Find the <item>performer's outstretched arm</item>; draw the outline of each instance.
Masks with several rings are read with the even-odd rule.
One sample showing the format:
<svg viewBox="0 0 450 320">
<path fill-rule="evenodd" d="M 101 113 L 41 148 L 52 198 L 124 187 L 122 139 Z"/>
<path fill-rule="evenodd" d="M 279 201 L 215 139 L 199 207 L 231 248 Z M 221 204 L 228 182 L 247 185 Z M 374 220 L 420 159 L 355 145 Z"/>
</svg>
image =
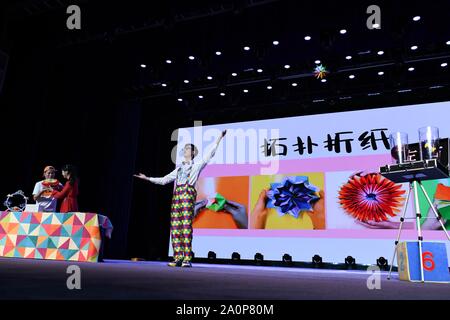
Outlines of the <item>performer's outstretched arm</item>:
<svg viewBox="0 0 450 320">
<path fill-rule="evenodd" d="M 225 135 L 226 134 L 226 130 L 225 129 L 217 139 L 214 145 L 204 156 L 202 160 L 202 166 L 205 166 L 212 158 L 214 156 L 217 149 L 222 139 Z"/>
<path fill-rule="evenodd" d="M 163 177 L 159 178 L 152 177 L 148 177 L 145 175 L 141 173 L 137 175 L 133 175 L 136 177 L 145 180 L 149 181 L 156 184 L 164 185 L 174 181 L 176 179 L 177 175 L 178 168 L 176 168 L 170 173 Z"/>
<path fill-rule="evenodd" d="M 72 189 L 73 187 L 69 184 L 71 183 L 66 183 L 62 190 L 62 191 L 53 190 L 52 195 L 53 198 L 58 199 L 62 199 L 66 197 Z"/>
</svg>

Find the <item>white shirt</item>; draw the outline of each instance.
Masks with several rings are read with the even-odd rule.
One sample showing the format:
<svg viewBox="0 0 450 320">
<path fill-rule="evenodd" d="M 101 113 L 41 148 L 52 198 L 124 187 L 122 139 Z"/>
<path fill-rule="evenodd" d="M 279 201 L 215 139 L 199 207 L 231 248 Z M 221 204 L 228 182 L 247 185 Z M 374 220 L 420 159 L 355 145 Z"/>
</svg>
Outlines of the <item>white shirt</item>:
<svg viewBox="0 0 450 320">
<path fill-rule="evenodd" d="M 172 172 L 165 176 L 161 178 L 157 178 L 151 177 L 147 179 L 153 183 L 163 185 L 167 184 L 176 180 L 176 184 L 178 185 L 187 183 L 192 186 L 195 186 L 201 172 L 214 155 L 218 147 L 220 139 L 203 158 L 200 162 L 189 161 L 187 162 L 183 161 L 181 165 L 173 170 Z"/>
<path fill-rule="evenodd" d="M 56 212 L 57 206 L 57 199 L 56 199 L 51 196 L 51 192 L 43 192 L 40 197 L 36 199 L 37 206 L 37 211 L 40 212 Z M 33 191 L 33 195 L 37 195 L 38 194 L 44 189 L 43 182 L 44 181 L 40 181 L 36 183 Z M 62 184 L 59 184 L 62 189 Z"/>
</svg>

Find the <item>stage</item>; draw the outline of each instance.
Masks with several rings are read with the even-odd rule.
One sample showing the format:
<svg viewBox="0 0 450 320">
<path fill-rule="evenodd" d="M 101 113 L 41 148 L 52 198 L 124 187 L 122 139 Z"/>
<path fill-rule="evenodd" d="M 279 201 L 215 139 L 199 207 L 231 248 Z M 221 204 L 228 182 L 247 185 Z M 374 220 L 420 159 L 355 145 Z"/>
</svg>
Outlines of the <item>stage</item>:
<svg viewBox="0 0 450 320">
<path fill-rule="evenodd" d="M 193 268 L 170 268 L 163 262 L 139 262 L 108 260 L 104 263 L 76 263 L 56 261 L 7 258 L 0 258 L 0 281 L 2 289 L 0 293 L 0 300 L 17 299 L 75 299 L 88 300 L 97 299 L 102 300 L 113 299 L 124 300 L 128 299 L 173 300 L 273 300 L 336 299 L 450 299 L 449 284 L 415 283 L 399 281 L 396 273 L 393 280 L 386 280 L 387 272 L 381 272 L 381 290 L 368 290 L 367 285 L 368 273 L 360 271 L 309 269 L 282 267 L 264 267 L 206 264 L 193 264 Z M 66 285 L 68 277 L 67 268 L 75 264 L 81 269 L 81 290 L 69 290 Z"/>
</svg>

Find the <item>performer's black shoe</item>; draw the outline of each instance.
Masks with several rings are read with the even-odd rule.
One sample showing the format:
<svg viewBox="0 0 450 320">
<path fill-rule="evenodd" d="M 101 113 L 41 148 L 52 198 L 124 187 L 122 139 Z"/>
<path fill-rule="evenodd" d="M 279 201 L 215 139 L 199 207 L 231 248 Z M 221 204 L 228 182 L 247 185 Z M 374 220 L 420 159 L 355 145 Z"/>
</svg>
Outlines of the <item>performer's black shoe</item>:
<svg viewBox="0 0 450 320">
<path fill-rule="evenodd" d="M 168 263 L 168 266 L 173 267 L 178 267 L 182 266 L 183 261 L 181 260 L 175 260 L 172 262 Z"/>
<path fill-rule="evenodd" d="M 185 267 L 184 268 L 188 267 L 188 268 L 192 267 L 192 265 L 190 261 L 183 261 L 181 267 Z"/>
</svg>

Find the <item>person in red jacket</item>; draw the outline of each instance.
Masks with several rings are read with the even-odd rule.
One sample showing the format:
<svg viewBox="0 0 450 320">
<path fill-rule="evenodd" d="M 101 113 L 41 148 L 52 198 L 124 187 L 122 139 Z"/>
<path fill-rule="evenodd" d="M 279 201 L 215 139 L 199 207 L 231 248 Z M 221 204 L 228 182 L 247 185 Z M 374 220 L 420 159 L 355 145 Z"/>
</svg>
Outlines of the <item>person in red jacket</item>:
<svg viewBox="0 0 450 320">
<path fill-rule="evenodd" d="M 60 213 L 74 212 L 78 212 L 78 204 L 77 200 L 78 192 L 78 181 L 76 169 L 73 165 L 65 165 L 62 169 L 62 175 L 67 181 L 64 186 L 62 190 L 58 192 L 59 191 L 53 190 L 52 193 L 52 197 L 62 200 L 61 204 Z"/>
</svg>

